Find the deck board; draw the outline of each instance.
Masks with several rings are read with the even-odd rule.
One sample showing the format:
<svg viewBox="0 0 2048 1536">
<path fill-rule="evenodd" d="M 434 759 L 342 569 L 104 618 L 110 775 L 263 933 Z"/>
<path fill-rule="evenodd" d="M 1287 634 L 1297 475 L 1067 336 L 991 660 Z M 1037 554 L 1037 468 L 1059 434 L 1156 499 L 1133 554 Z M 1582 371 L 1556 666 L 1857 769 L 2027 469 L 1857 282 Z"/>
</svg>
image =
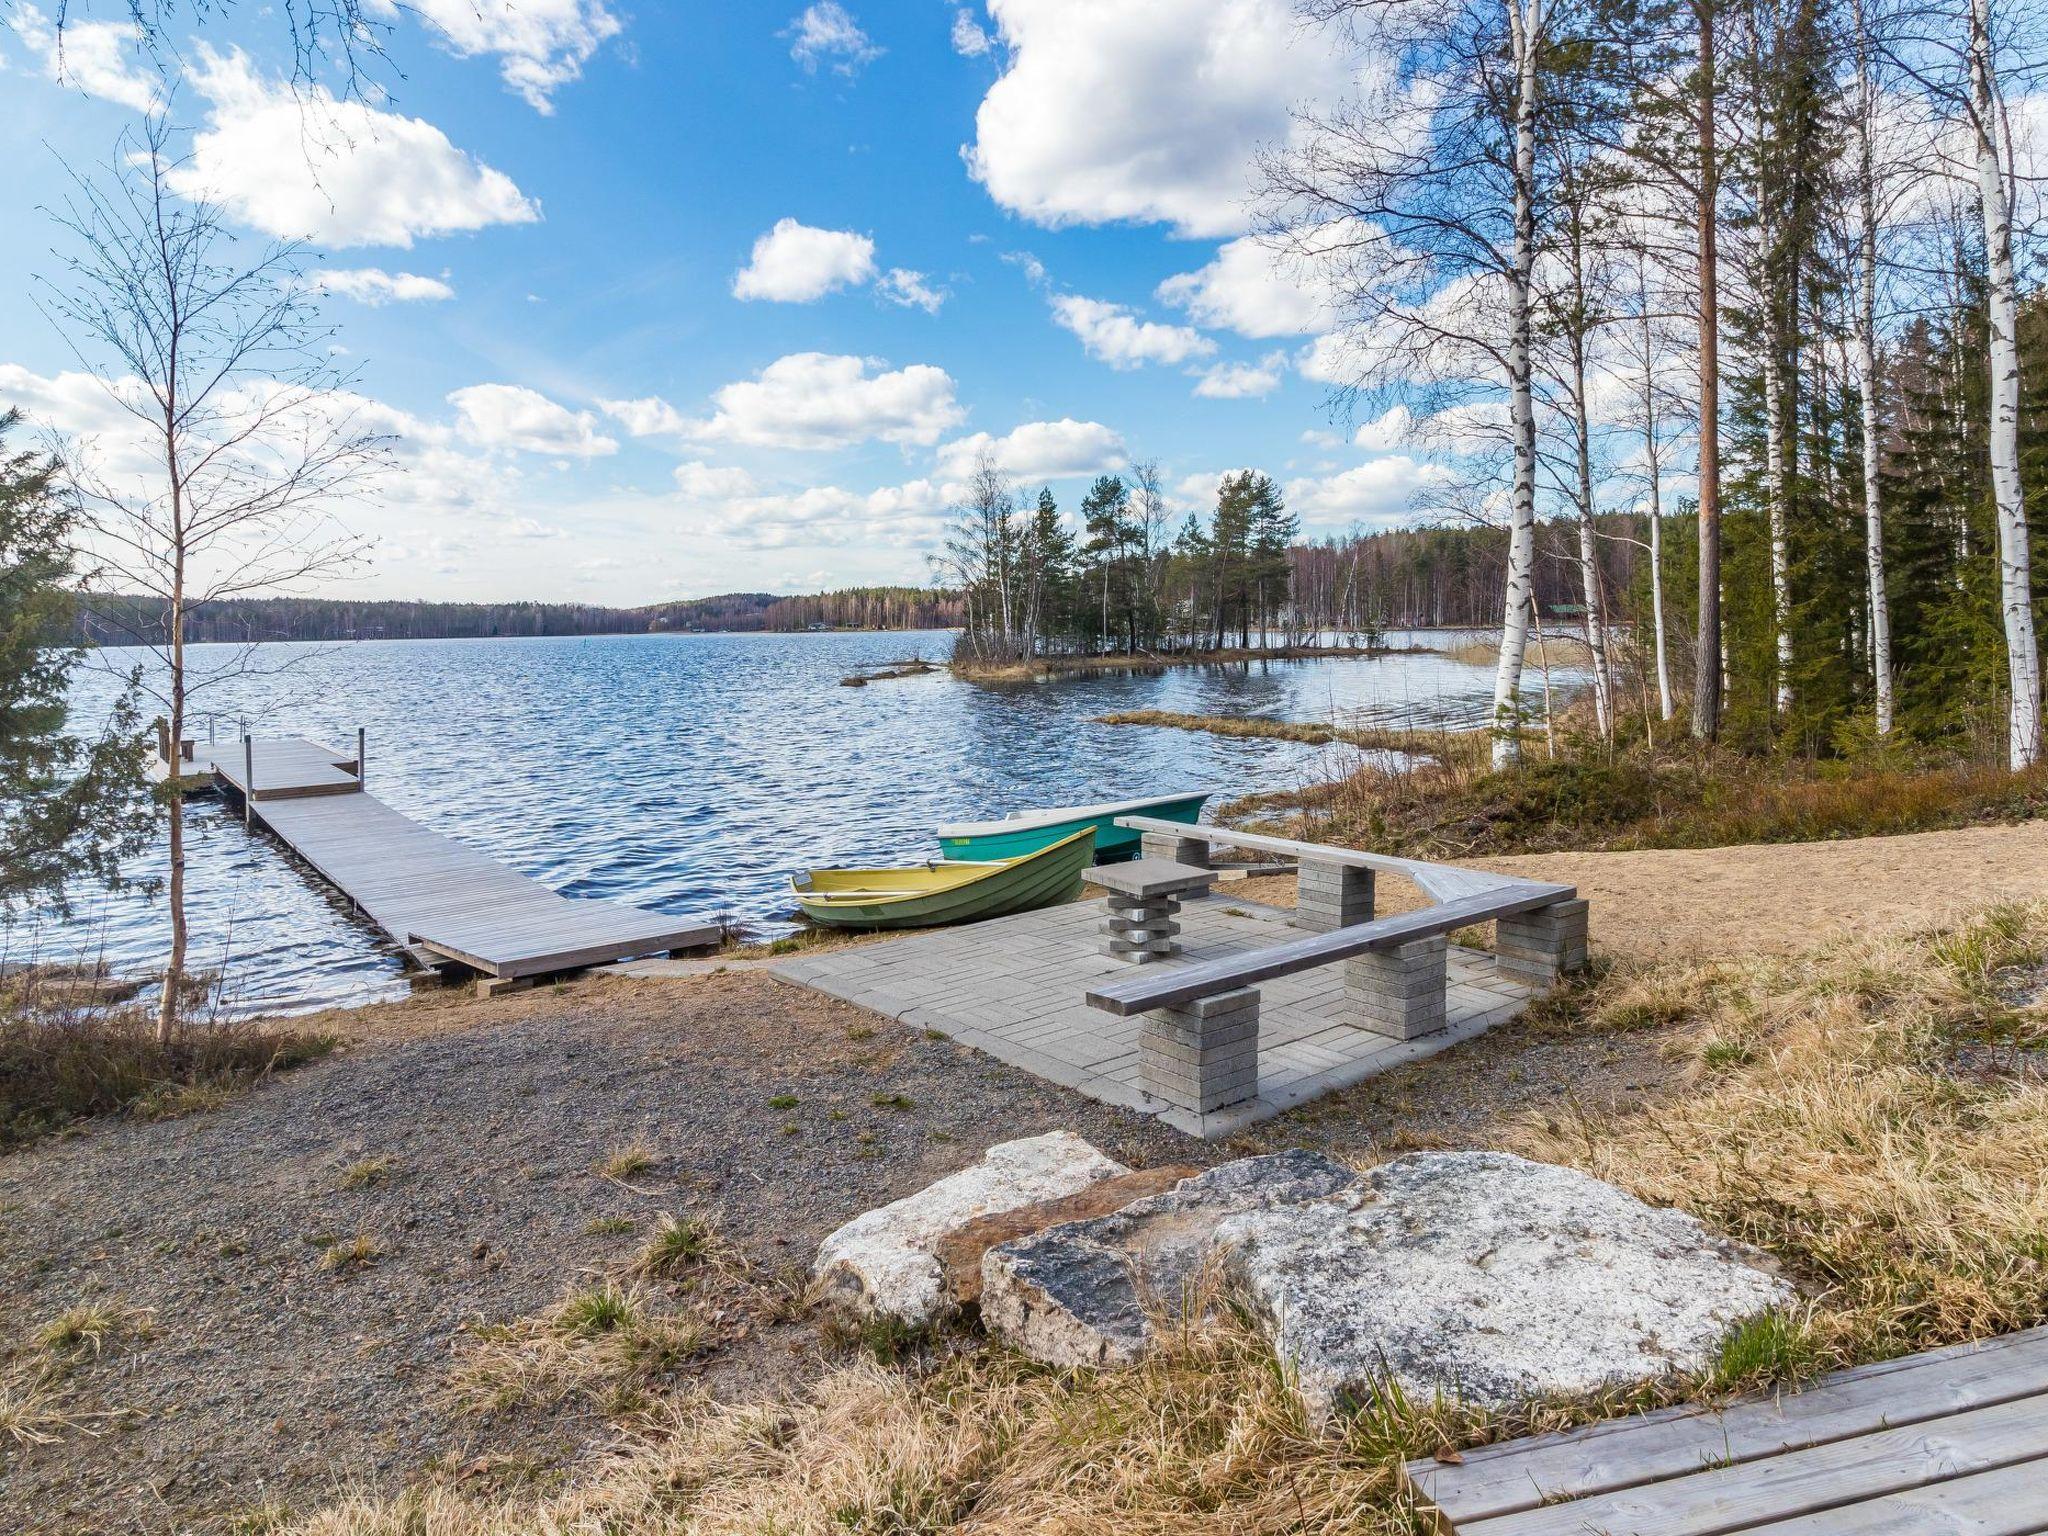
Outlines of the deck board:
<svg viewBox="0 0 2048 1536">
<path fill-rule="evenodd" d="M 1410 1482 L 1455 1536 L 1700 1536 L 1769 1531 L 1784 1536 L 1872 1536 L 1895 1531 L 2048 1532 L 2048 1327 L 1838 1373 L 1797 1393 L 1713 1411 L 1686 1407 L 1475 1450 L 1457 1464 L 1423 1459 L 1407 1467 Z"/>
<path fill-rule="evenodd" d="M 486 852 L 423 826 L 364 791 L 352 758 L 305 739 L 293 738 L 255 742 L 253 818 L 274 833 L 418 962 L 430 965 L 454 960 L 495 977 L 521 978 L 718 942 L 719 927 L 610 902 L 566 897 L 508 867 Z M 196 748 L 191 770 L 210 774 L 240 798 L 246 793 L 247 766 L 241 742 Z"/>
</svg>

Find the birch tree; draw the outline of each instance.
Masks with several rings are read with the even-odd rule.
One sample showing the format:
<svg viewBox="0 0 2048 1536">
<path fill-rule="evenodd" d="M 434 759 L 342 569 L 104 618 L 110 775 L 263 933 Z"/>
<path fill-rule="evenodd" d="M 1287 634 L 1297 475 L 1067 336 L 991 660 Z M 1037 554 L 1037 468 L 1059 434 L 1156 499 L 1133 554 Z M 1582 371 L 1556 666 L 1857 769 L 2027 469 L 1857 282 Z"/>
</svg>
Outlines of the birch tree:
<svg viewBox="0 0 2048 1536">
<path fill-rule="evenodd" d="M 208 692 L 262 667 L 249 646 L 195 664 L 186 642 L 192 610 L 237 597 L 290 592 L 353 567 L 364 547 L 335 523 L 331 510 L 382 466 L 382 443 L 358 423 L 357 400 L 326 361 L 327 332 L 311 304 L 297 246 L 277 243 L 245 258 L 213 204 L 174 197 L 166 120 L 157 114 L 134 141 L 125 138 L 104 184 L 81 177 L 57 219 L 76 244 L 58 276 L 38 285 L 43 308 L 131 426 L 120 443 L 73 443 L 64 464 L 86 543 L 108 589 L 127 599 L 102 614 L 151 656 L 140 678 L 161 709 L 173 758 L 197 702 Z M 187 953 L 185 818 L 175 783 L 167 799 L 169 952 L 156 1017 L 160 1039 L 176 1032 Z"/>
<path fill-rule="evenodd" d="M 2032 609 L 2031 556 L 2019 464 L 2020 368 L 2017 334 L 2018 308 L 2012 225 L 2014 173 L 1994 54 L 1990 0 L 1968 0 L 1968 120 L 1984 242 L 1990 388 L 1989 455 L 1999 548 L 1999 594 L 2009 673 L 2008 761 L 2015 771 L 2032 766 L 2042 757 L 2042 693 L 2039 650 Z"/>
<path fill-rule="evenodd" d="M 1882 443 L 1877 352 L 1878 251 L 1880 194 L 1876 144 L 1880 104 L 1875 67 L 1875 50 L 1869 11 L 1872 0 L 1851 0 L 1855 70 L 1852 128 L 1856 146 L 1855 198 L 1856 202 L 1854 334 L 1861 432 L 1861 463 L 1870 656 L 1876 734 L 1888 738 L 1894 727 L 1895 706 L 1889 598 L 1886 583 L 1882 488 Z"/>
<path fill-rule="evenodd" d="M 1552 0 L 1303 0 L 1308 18 L 1339 32 L 1370 59 L 1355 96 L 1333 109 L 1303 114 L 1293 145 L 1262 158 L 1260 187 L 1268 241 L 1310 270 L 1336 298 L 1347 395 L 1414 396 L 1433 406 L 1479 401 L 1503 405 L 1513 463 L 1507 491 L 1508 565 L 1492 704 L 1493 762 L 1504 767 L 1519 761 L 1522 675 L 1533 617 L 1537 456 L 1533 370 L 1534 276 L 1548 201 L 1538 173 L 1546 55 L 1559 25 Z"/>
</svg>

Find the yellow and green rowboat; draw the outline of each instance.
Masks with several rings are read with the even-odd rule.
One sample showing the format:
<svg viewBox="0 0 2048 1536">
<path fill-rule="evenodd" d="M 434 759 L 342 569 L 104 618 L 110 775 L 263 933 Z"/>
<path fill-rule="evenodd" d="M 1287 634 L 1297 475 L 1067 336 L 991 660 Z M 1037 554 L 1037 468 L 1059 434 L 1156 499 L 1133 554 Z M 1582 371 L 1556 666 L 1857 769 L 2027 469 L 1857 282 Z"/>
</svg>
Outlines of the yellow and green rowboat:
<svg viewBox="0 0 2048 1536">
<path fill-rule="evenodd" d="M 814 870 L 791 879 L 796 901 L 811 922 L 826 926 L 868 929 L 929 927 L 1020 912 L 1073 899 L 1080 891 L 1084 874 L 1093 862 L 1094 829 L 1090 826 L 1037 851 L 1019 857 L 986 861 L 933 861 L 907 868 Z"/>
</svg>

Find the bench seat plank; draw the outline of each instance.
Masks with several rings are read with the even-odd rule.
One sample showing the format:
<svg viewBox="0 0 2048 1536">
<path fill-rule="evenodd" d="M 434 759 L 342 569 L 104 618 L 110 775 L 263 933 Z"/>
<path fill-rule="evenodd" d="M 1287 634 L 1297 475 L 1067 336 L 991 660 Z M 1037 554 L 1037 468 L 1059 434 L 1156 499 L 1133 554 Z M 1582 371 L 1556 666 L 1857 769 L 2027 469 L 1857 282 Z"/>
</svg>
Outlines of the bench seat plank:
<svg viewBox="0 0 2048 1536">
<path fill-rule="evenodd" d="M 1371 869 L 1407 878 L 1439 903 L 1483 891 L 1509 888 L 1529 883 L 1513 876 L 1433 862 L 1310 843 L 1264 834 L 1249 833 L 1202 824 L 1189 825 L 1138 815 L 1116 817 L 1116 826 L 1143 832 L 1166 833 L 1183 838 L 1193 838 L 1228 847 L 1290 856 L 1302 861 Z"/>
<path fill-rule="evenodd" d="M 1106 983 L 1086 992 L 1089 1005 L 1121 1016 L 1184 1004 L 1210 995 L 1455 930 L 1465 926 L 1573 899 L 1574 888 L 1519 880 L 1508 887 L 1365 923 L 1354 925 L 1245 953 L 1162 970 L 1162 974 Z"/>
</svg>

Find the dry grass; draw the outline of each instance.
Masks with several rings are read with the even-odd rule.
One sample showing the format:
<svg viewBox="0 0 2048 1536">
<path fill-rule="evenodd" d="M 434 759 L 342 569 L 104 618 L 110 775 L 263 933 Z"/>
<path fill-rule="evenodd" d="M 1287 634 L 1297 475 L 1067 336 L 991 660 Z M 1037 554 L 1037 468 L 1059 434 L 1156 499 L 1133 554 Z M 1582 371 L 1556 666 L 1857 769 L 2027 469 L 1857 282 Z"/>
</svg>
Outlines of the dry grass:
<svg viewBox="0 0 2048 1536">
<path fill-rule="evenodd" d="M 1589 665 L 1589 647 L 1583 638 L 1569 635 L 1551 634 L 1529 640 L 1524 665 L 1534 670 L 1544 666 L 1581 667 Z M 1498 636 L 1492 639 L 1478 638 L 1464 640 L 1443 649 L 1442 654 L 1462 664 L 1492 668 L 1499 659 L 1500 643 Z"/>
<path fill-rule="evenodd" d="M 979 662 L 957 654 L 949 665 L 952 672 L 963 679 L 985 683 L 1025 682 L 1078 673 L 1157 670 L 1177 666 L 1238 664 L 1257 661 L 1300 660 L 1385 654 L 1351 646 L 1278 645 L 1261 647 L 1190 650 L 1147 651 L 1130 654 L 1079 655 L 1046 657 L 1029 662 Z"/>
<path fill-rule="evenodd" d="M 1369 750 L 1393 752 L 1462 767 L 1476 767 L 1485 757 L 1489 737 L 1484 731 L 1344 727 L 1322 722 L 1301 722 L 1254 717 L 1209 716 L 1159 710 L 1136 710 L 1112 713 L 1095 719 L 1098 724 L 1175 728 L 1225 736 L 1279 739 L 1314 745 L 1343 743 Z"/>
<path fill-rule="evenodd" d="M 343 1169 L 337 1180 L 338 1187 L 344 1190 L 360 1190 L 379 1187 L 388 1183 L 393 1175 L 394 1163 L 389 1157 L 375 1156 L 360 1160 Z"/>
<path fill-rule="evenodd" d="M 458 1488 L 420 1488 L 395 1499 L 346 1501 L 294 1528 L 306 1536 L 624 1536 L 974 1532 L 978 1536 L 1072 1536 L 1112 1530 L 1244 1536 L 1389 1536 L 1421 1529 L 1395 1482 L 1401 1458 L 1650 1404 L 1791 1380 L 1822 1369 L 2036 1324 L 2048 1316 L 2048 1086 L 2030 1071 L 1983 1069 L 1975 1052 L 1990 1043 L 2018 1063 L 2048 1051 L 2048 904 L 1996 909 L 1933 933 L 1867 939 L 1794 958 L 1620 968 L 1559 993 L 1533 1017 L 1544 1031 L 1662 1030 L 1687 1090 L 1639 1112 L 1535 1117 L 1509 1126 L 1511 1149 L 1587 1169 L 1658 1203 L 1680 1206 L 1771 1253 L 1808 1291 L 1804 1305 L 1737 1329 L 1707 1376 L 1594 1404 L 1545 1405 L 1495 1420 L 1383 1392 L 1327 1427 L 1308 1423 L 1269 1348 L 1226 1307 L 1214 1326 L 1168 1334 L 1165 1349 L 1133 1369 L 1058 1373 L 954 1336 L 835 1370 L 789 1401 L 735 1407 L 689 1392 L 645 1403 L 651 1302 L 610 1282 L 570 1297 L 553 1313 L 496 1335 L 496 1365 L 471 1379 L 486 1391 L 585 1391 L 647 1410 L 615 1453 L 586 1466 L 573 1488 L 498 1501 Z"/>
<path fill-rule="evenodd" d="M 1618 973 L 1583 998 L 1579 1027 L 1626 1028 L 1683 1020 L 1690 1089 L 1649 1113 L 1600 1121 L 1558 1116 L 1521 1126 L 1509 1139 L 1514 1151 L 1579 1166 L 1657 1203 L 1687 1207 L 1717 1228 L 1775 1254 L 1813 1295 L 1798 1349 L 1810 1368 L 1826 1368 L 2035 1325 L 2048 1311 L 2048 1085 L 2032 1072 L 1971 1069 L 1971 1047 L 1992 1040 L 2021 1068 L 2048 1047 L 2048 904 L 1996 908 L 1969 922 L 1932 933 L 1872 939 L 1798 956 Z"/>
<path fill-rule="evenodd" d="M 218 1108 L 263 1076 L 319 1059 L 336 1047 L 335 1039 L 256 1023 L 192 1024 L 166 1043 L 156 1040 L 152 1020 L 140 1009 L 68 1009 L 0 1011 L 0 1149 L 29 1142 L 90 1117 L 123 1114 L 154 1120 Z"/>
<path fill-rule="evenodd" d="M 318 1267 L 329 1272 L 344 1273 L 366 1268 L 380 1260 L 386 1251 L 374 1235 L 366 1232 L 358 1232 L 349 1238 L 338 1240 L 323 1246 Z"/>
<path fill-rule="evenodd" d="M 705 1216 L 690 1214 L 678 1217 L 664 1213 L 659 1219 L 654 1232 L 636 1255 L 634 1263 L 637 1272 L 650 1278 L 671 1278 L 693 1270 L 713 1265 L 730 1256 L 719 1234 L 715 1221 Z"/>
<path fill-rule="evenodd" d="M 2048 812 L 2048 766 L 2015 775 L 1996 764 L 1899 765 L 1749 758 L 1727 750 L 1698 754 L 1679 748 L 1617 750 L 1569 737 L 1557 759 L 1543 759 L 1540 746 L 1525 747 L 1525 765 L 1512 772 L 1492 772 L 1484 762 L 1484 733 L 1467 733 L 1468 750 L 1395 771 L 1373 765 L 1339 782 L 1236 801 L 1224 809 L 1233 819 L 1260 821 L 1314 840 L 1418 857 L 1467 857 L 1536 852 L 1718 847 L 1898 834 L 2029 819 Z"/>
<path fill-rule="evenodd" d="M 475 1324 L 469 1328 L 451 1384 L 457 1401 L 472 1412 L 491 1412 L 523 1403 L 552 1403 L 580 1393 L 613 1413 L 632 1412 L 643 1405 L 649 1388 L 712 1345 L 715 1333 L 694 1310 L 667 1310 L 648 1292 L 605 1278 L 572 1289 L 547 1313 L 505 1324 Z"/>
<path fill-rule="evenodd" d="M 71 1363 L 99 1357 L 109 1346 L 122 1338 L 144 1337 L 152 1326 L 152 1313 L 111 1299 L 74 1304 L 35 1331 L 34 1342 L 38 1348 Z"/>
<path fill-rule="evenodd" d="M 652 1167 L 657 1155 L 655 1150 L 645 1139 L 636 1139 L 611 1150 L 598 1164 L 596 1170 L 602 1177 L 616 1181 L 628 1180 Z"/>
</svg>

